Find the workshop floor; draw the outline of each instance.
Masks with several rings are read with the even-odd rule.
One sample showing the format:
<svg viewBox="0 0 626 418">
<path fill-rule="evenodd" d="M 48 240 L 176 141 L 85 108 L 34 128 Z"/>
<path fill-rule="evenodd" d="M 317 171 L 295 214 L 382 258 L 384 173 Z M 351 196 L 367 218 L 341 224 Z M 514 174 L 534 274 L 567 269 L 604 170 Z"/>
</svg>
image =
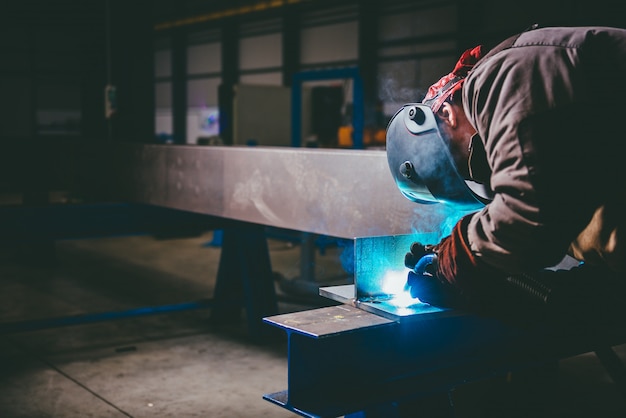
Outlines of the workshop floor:
<svg viewBox="0 0 626 418">
<path fill-rule="evenodd" d="M 262 395 L 287 389 L 287 345 L 282 332 L 263 341 L 253 341 L 247 336 L 244 317 L 233 329 L 216 331 L 209 325 L 210 309 L 191 310 L 27 331 L 0 333 L 0 418 L 77 417 L 291 417 L 295 415 L 262 399 Z M 211 298 L 221 249 L 210 232 L 196 237 L 160 239 L 152 236 L 134 236 L 56 242 L 56 263 L 36 263 L 15 248 L 3 248 L 0 254 L 0 324 L 101 312 L 117 312 L 144 306 L 161 306 Z M 593 353 L 562 361 L 557 375 L 525 385 L 524 380 L 500 378 L 468 385 L 453 392 L 455 417 L 626 417 L 626 404 Z M 300 246 L 277 239 L 269 239 L 272 269 L 287 279 L 299 277 Z M 339 259 L 342 247 L 332 247 L 316 257 L 316 280 L 324 284 L 347 279 Z M 315 296 L 283 294 L 279 288 L 281 313 L 323 306 L 324 302 Z M 622 359 L 626 359 L 626 345 L 615 348 Z M 440 416 L 423 411 L 416 411 L 415 417 Z"/>
</svg>

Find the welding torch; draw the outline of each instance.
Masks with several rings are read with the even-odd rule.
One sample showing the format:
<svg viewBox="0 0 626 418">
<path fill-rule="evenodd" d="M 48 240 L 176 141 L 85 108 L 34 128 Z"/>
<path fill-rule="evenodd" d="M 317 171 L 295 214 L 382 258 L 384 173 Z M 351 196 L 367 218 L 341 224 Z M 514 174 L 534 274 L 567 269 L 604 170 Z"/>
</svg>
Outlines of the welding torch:
<svg viewBox="0 0 626 418">
<path fill-rule="evenodd" d="M 439 307 L 450 308 L 463 308 L 466 304 L 461 294 L 454 289 L 447 281 L 441 280 L 436 276 L 437 262 L 437 254 L 432 250 L 432 246 L 425 246 L 419 243 L 414 243 L 411 248 L 411 252 L 406 254 L 405 259 L 405 266 L 410 268 L 407 278 L 405 289 L 414 299 Z M 423 254 L 417 258 L 415 254 Z"/>
<path fill-rule="evenodd" d="M 570 270 L 540 270 L 534 274 L 526 273 L 503 274 L 498 277 L 483 277 L 481 281 L 481 290 L 476 292 L 479 296 L 465 294 L 448 282 L 437 277 L 437 255 L 430 247 L 416 243 L 405 257 L 405 265 L 410 268 L 405 289 L 411 296 L 431 305 L 445 308 L 464 309 L 474 311 L 484 309 L 496 310 L 501 313 L 517 311 L 528 317 L 556 312 L 560 315 L 570 312 L 587 299 L 590 286 L 596 280 L 596 275 L 581 267 L 576 267 Z"/>
</svg>

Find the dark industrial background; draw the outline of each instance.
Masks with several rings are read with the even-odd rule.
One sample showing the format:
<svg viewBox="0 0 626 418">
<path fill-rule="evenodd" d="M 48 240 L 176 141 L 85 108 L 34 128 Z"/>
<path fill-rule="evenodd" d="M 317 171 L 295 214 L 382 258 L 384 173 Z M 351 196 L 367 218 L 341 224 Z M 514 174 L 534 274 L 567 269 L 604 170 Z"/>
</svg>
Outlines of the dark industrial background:
<svg viewBox="0 0 626 418">
<path fill-rule="evenodd" d="M 384 127 L 399 105 L 421 99 L 429 85 L 451 69 L 462 51 L 479 43 L 492 44 L 531 25 L 606 25 L 626 28 L 622 2 L 606 0 L 451 1 L 415 0 L 219 0 L 12 0 L 0 5 L 0 190 L 4 220 L 0 220 L 2 246 L 0 355 L 0 417 L 169 416 L 294 416 L 261 400 L 261 395 L 286 386 L 286 359 L 282 339 L 251 348 L 239 329 L 225 335 L 214 334 L 204 310 L 110 323 L 96 317 L 90 324 L 65 327 L 66 323 L 45 320 L 95 311 L 124 310 L 134 306 L 195 300 L 198 294 L 211 297 L 220 257 L 221 231 L 211 220 L 152 212 L 140 229 L 117 202 L 117 159 L 109 159 L 108 145 L 121 143 L 196 146 L 225 145 L 384 149 Z M 266 230 L 275 277 L 304 275 L 302 245 L 311 246 L 316 254 L 318 281 L 349 280 L 342 240 L 271 228 Z M 591 355 L 563 365 L 569 377 L 566 390 L 553 397 L 552 416 L 581 416 L 594 409 L 601 416 L 624 416 L 626 409 L 621 398 Z M 458 396 L 470 416 L 537 416 L 497 381 Z M 20 210 L 71 204 L 96 204 L 96 212 L 22 217 Z M 326 306 L 322 299 L 285 290 L 280 309 L 286 311 Z M 61 238 L 41 237 L 36 231 L 55 222 Z M 293 88 L 303 89 L 299 105 L 289 102 Z M 130 354 L 142 354 L 141 365 L 124 356 Z M 215 370 L 226 363 L 235 365 L 236 370 Z M 276 384 L 254 380 L 264 374 Z M 213 360 L 204 353 L 213 350 L 217 353 Z M 493 407 L 485 412 L 483 400 Z"/>
<path fill-rule="evenodd" d="M 49 153 L 31 145 L 54 144 L 52 152 L 59 153 L 67 139 L 129 141 L 146 143 L 164 141 L 155 127 L 155 115 L 164 110 L 170 119 L 166 140 L 175 143 L 188 143 L 187 109 L 198 105 L 198 96 L 206 106 L 220 107 L 220 137 L 226 144 L 233 142 L 232 87 L 249 79 L 272 85 L 290 87 L 295 73 L 320 69 L 357 67 L 362 79 L 365 126 L 381 127 L 386 120 L 380 117 L 381 107 L 387 115 L 394 104 L 418 99 L 437 76 L 448 70 L 462 50 L 477 43 L 491 43 L 535 23 L 546 25 L 625 25 L 618 1 L 395 1 L 300 0 L 296 1 L 99 1 L 47 1 L 25 0 L 2 4 L 0 81 L 3 93 L 0 130 L 3 152 L 1 184 L 3 189 L 41 188 L 42 176 L 51 188 L 68 188 L 59 168 L 45 175 L 37 170 L 48 162 Z M 116 87 L 116 114 L 110 119 L 105 118 L 105 88 L 108 84 Z M 244 54 L 262 55 L 266 47 L 272 58 L 251 62 Z"/>
</svg>

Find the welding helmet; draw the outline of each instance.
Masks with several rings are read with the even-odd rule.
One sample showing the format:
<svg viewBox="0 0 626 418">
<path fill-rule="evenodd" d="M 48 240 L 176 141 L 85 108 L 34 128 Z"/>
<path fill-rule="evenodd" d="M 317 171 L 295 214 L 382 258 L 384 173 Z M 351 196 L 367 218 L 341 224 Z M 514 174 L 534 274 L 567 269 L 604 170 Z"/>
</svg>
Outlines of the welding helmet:
<svg viewBox="0 0 626 418">
<path fill-rule="evenodd" d="M 432 109 L 426 104 L 409 103 L 405 105 L 393 116 L 388 125 L 386 135 L 386 149 L 389 167 L 397 185 L 403 195 L 412 201 L 423 204 L 448 203 L 461 207 L 465 210 L 479 210 L 489 199 L 489 193 L 474 182 L 464 180 L 458 172 L 447 144 L 440 132 Z"/>
</svg>

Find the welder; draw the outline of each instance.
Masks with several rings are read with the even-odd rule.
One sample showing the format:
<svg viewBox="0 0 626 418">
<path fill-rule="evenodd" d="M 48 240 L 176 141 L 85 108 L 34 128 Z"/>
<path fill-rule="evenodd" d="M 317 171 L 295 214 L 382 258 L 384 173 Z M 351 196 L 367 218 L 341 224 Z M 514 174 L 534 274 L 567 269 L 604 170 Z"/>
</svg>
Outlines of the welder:
<svg viewBox="0 0 626 418">
<path fill-rule="evenodd" d="M 401 109 L 390 122 L 387 135 L 388 153 L 402 153 L 407 144 L 421 139 L 410 130 L 393 127 L 413 117 L 408 112 L 434 115 L 439 133 L 447 149 L 446 154 L 461 178 L 468 184 L 480 184 L 487 192 L 474 196 L 482 205 L 460 219 L 445 238 L 435 243 L 414 243 L 408 251 L 404 264 L 412 270 L 407 281 L 412 293 L 422 301 L 443 307 L 484 310 L 495 304 L 528 297 L 526 302 L 559 306 L 560 301 L 586 301 L 601 306 L 620 305 L 625 293 L 617 294 L 614 289 L 623 289 L 626 266 L 624 234 L 626 210 L 625 167 L 622 151 L 626 136 L 623 126 L 626 115 L 626 30 L 606 27 L 540 27 L 536 25 L 490 48 L 481 45 L 464 52 L 451 73 L 444 76 L 429 88 L 421 103 Z M 445 170 L 425 170 L 420 166 L 432 152 L 431 160 L 442 159 L 438 151 L 420 144 L 418 161 L 415 155 L 389 156 L 391 172 L 404 195 L 423 204 L 424 187 L 431 190 L 433 201 L 455 204 L 455 198 L 446 199 L 446 184 L 433 173 L 449 176 Z M 575 262 L 573 267 L 553 268 L 568 257 Z M 421 114 L 418 124 L 425 120 Z"/>
</svg>

